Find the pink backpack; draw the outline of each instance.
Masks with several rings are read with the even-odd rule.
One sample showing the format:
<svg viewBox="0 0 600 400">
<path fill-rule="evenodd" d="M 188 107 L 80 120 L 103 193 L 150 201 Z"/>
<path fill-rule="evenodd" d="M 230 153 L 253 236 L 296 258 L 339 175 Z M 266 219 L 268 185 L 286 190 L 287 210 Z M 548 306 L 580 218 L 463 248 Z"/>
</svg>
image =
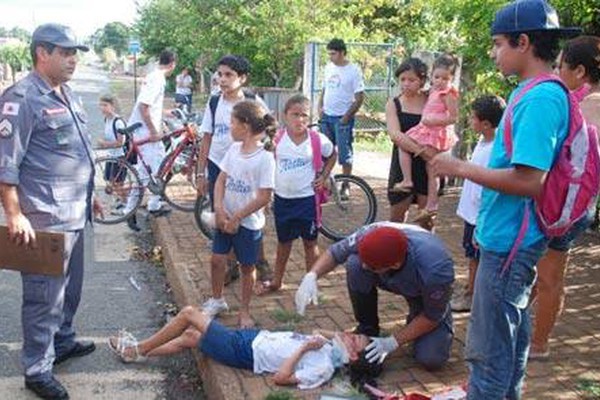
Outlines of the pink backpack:
<svg viewBox="0 0 600 400">
<path fill-rule="evenodd" d="M 525 94 L 535 86 L 543 82 L 556 82 L 568 93 L 570 121 L 568 134 L 561 147 L 558 155 L 546 177 L 541 194 L 534 199 L 535 211 L 538 222 L 543 233 L 548 237 L 556 237 L 564 235 L 576 222 L 586 215 L 598 194 L 600 187 L 600 152 L 596 127 L 586 124 L 579 106 L 577 96 L 570 92 L 558 76 L 550 75 L 541 75 L 530 82 L 517 94 L 506 110 L 504 133 L 503 139 L 508 159 L 512 157 L 513 144 L 512 139 L 512 114 L 514 106 Z M 525 206 L 525 214 L 516 240 L 506 261 L 504 268 L 512 261 L 528 229 L 529 215 L 529 208 Z"/>
<path fill-rule="evenodd" d="M 310 129 L 308 131 L 313 155 L 312 164 L 316 175 L 320 172 L 323 167 L 323 162 L 321 150 L 321 140 L 318 132 L 314 130 Z M 322 219 L 321 208 L 321 204 L 328 202 L 328 189 L 322 189 L 315 192 L 316 212 L 316 218 L 317 226 L 320 227 Z M 279 129 L 275 135 L 273 141 L 276 148 L 286 132 L 285 128 L 283 129 Z"/>
</svg>

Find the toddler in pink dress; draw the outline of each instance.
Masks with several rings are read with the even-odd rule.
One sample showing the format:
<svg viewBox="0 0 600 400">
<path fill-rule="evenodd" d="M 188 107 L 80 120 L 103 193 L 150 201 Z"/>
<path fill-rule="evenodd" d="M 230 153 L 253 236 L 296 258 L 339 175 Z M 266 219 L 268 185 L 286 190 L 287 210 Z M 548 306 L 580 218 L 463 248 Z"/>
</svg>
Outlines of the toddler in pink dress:
<svg viewBox="0 0 600 400">
<path fill-rule="evenodd" d="M 455 134 L 453 124 L 457 121 L 458 109 L 458 92 L 451 84 L 456 68 L 456 59 L 449 55 L 443 55 L 435 60 L 433 66 L 430 95 L 423 110 L 421 122 L 406 132 L 406 135 L 422 148 L 413 156 L 417 156 L 427 149 L 432 149 L 436 152 L 444 152 L 450 150 L 458 140 Z M 427 163 L 428 183 L 428 191 L 426 208 L 418 215 L 415 221 L 430 217 L 436 214 L 438 206 L 439 179 L 431 171 L 429 163 Z M 393 186 L 393 191 L 412 191 L 413 184 L 412 175 L 411 154 L 399 148 L 399 159 L 403 177 L 402 181 Z"/>
</svg>

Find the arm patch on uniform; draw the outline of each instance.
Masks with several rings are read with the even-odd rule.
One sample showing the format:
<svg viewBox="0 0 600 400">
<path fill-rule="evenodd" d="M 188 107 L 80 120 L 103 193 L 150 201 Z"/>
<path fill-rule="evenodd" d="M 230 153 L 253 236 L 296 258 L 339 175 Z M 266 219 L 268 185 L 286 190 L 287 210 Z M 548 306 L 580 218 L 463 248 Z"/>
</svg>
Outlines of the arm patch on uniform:
<svg viewBox="0 0 600 400">
<path fill-rule="evenodd" d="M 19 112 L 20 103 L 9 102 L 5 102 L 3 106 L 2 113 L 3 115 L 12 116 L 17 116 Z"/>
<path fill-rule="evenodd" d="M 2 119 L 0 122 L 0 138 L 9 138 L 12 136 L 13 132 L 13 127 L 11 122 L 7 119 Z"/>
</svg>

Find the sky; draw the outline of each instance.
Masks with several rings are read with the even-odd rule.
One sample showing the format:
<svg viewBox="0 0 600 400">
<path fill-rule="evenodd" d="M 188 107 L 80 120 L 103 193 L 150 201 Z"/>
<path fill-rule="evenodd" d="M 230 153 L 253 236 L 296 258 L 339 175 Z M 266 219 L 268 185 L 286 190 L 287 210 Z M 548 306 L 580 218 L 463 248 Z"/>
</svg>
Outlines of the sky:
<svg viewBox="0 0 600 400">
<path fill-rule="evenodd" d="M 0 26 L 10 29 L 16 26 L 26 29 L 31 33 L 37 25 L 49 22 L 61 23 L 73 28 L 77 36 L 81 39 L 94 33 L 97 29 L 102 27 L 109 22 L 118 21 L 129 25 L 135 20 L 136 12 L 136 3 L 144 4 L 149 0 L 12 0 L 0 0 Z"/>
</svg>

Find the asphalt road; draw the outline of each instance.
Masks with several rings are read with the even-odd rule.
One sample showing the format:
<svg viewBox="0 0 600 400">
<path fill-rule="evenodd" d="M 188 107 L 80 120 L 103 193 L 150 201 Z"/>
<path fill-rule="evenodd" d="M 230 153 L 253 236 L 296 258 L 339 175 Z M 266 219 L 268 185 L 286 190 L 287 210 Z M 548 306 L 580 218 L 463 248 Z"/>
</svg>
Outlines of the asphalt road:
<svg viewBox="0 0 600 400">
<path fill-rule="evenodd" d="M 89 356 L 68 361 L 54 369 L 57 378 L 65 385 L 73 400 L 86 399 L 202 399 L 193 359 L 190 354 L 152 361 L 142 365 L 124 365 L 116 358 L 107 346 L 107 337 L 124 327 L 138 337 L 149 335 L 164 324 L 172 307 L 168 288 L 162 267 L 143 256 L 153 249 L 152 237 L 144 218 L 140 218 L 142 233 L 132 233 L 125 225 L 109 226 L 95 225 L 93 245 L 86 248 L 88 259 L 82 300 L 75 322 L 80 338 L 95 340 L 98 349 Z M 20 400 L 37 398 L 24 387 L 20 363 L 21 333 L 20 317 L 21 283 L 18 273 L 0 269 L 0 291 L 1 305 L 0 318 L 0 399 Z M 81 64 L 71 85 L 82 99 L 89 116 L 90 130 L 94 135 L 102 131 L 103 122 L 97 106 L 99 95 L 109 90 L 109 78 L 97 66 Z"/>
</svg>

